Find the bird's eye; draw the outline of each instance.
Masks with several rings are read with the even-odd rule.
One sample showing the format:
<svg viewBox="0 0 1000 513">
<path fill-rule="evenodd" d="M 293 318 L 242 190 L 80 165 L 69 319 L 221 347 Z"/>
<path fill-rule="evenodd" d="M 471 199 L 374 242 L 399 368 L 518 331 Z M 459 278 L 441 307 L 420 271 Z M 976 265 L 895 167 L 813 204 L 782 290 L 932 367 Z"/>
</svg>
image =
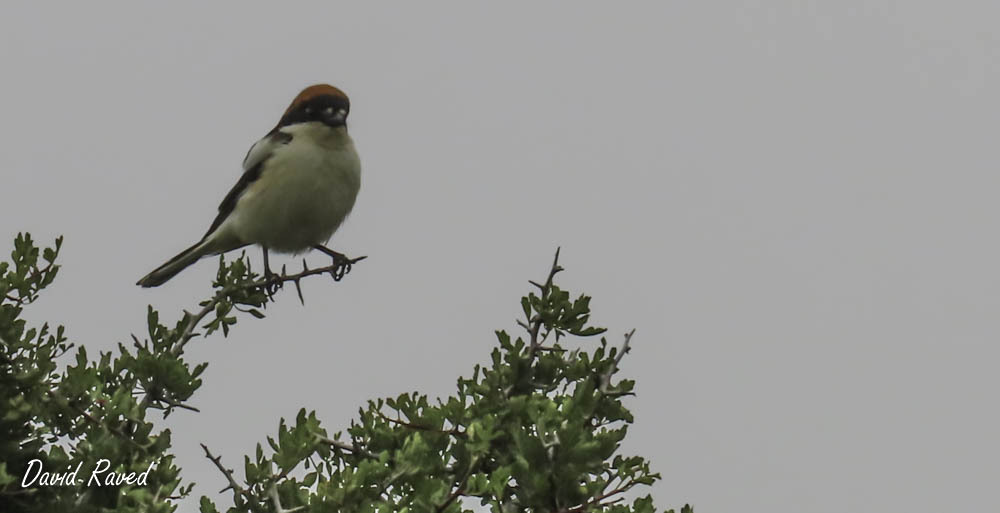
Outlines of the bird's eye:
<svg viewBox="0 0 1000 513">
<path fill-rule="evenodd" d="M 307 114 L 311 114 L 312 112 L 312 108 L 310 107 L 306 107 L 304 110 L 305 113 Z"/>
<path fill-rule="evenodd" d="M 333 113 L 333 109 L 332 107 L 328 107 L 324 109 L 324 114 L 327 116 L 331 116 Z"/>
</svg>

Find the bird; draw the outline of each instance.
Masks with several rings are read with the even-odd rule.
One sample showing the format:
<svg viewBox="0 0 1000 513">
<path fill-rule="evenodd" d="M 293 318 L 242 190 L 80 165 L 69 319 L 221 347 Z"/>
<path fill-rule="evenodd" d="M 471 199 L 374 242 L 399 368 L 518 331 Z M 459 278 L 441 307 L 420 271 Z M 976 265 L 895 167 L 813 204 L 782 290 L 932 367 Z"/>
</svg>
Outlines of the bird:
<svg viewBox="0 0 1000 513">
<path fill-rule="evenodd" d="M 262 247 L 266 277 L 273 276 L 268 264 L 268 251 L 297 254 L 316 249 L 332 257 L 335 263 L 347 263 L 345 256 L 324 246 L 353 209 L 361 185 L 361 165 L 354 143 L 347 130 L 347 119 L 350 109 L 349 97 L 341 90 L 328 84 L 316 84 L 305 88 L 294 98 L 274 128 L 250 148 L 243 161 L 243 174 L 221 202 L 216 217 L 202 238 L 139 280 L 136 284 L 144 288 L 160 286 L 205 256 L 216 255 L 254 244 Z"/>
</svg>

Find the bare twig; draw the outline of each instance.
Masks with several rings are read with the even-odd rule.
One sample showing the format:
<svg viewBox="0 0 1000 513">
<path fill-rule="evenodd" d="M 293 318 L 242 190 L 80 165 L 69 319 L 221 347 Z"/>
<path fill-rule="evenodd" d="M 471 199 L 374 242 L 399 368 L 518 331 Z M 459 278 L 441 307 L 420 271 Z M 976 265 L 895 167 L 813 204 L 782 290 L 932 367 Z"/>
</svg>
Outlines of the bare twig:
<svg viewBox="0 0 1000 513">
<path fill-rule="evenodd" d="M 313 269 L 308 268 L 303 260 L 303 271 L 299 273 L 291 275 L 282 274 L 273 276 L 241 287 L 242 288 L 250 288 L 267 285 L 275 283 L 279 285 L 288 282 L 297 282 L 303 278 L 314 275 L 329 274 L 336 281 L 338 281 L 348 274 L 354 264 L 367 258 L 367 256 L 363 256 L 335 263 L 330 265 Z"/>
<path fill-rule="evenodd" d="M 229 484 L 227 487 L 220 490 L 220 493 L 228 489 L 232 489 L 234 494 L 234 501 L 237 507 L 241 507 L 245 504 L 256 502 L 253 496 L 243 487 L 238 484 L 234 478 L 232 470 L 225 468 L 221 462 L 221 456 L 213 456 L 206 445 L 202 442 L 201 446 L 204 450 L 207 458 L 211 460 L 215 465 L 225 476 Z"/>
<path fill-rule="evenodd" d="M 174 356 L 180 356 L 183 352 L 184 347 L 190 339 L 195 336 L 194 330 L 204 317 L 208 315 L 225 296 L 225 290 L 218 293 L 210 300 L 194 315 L 185 310 L 184 313 L 187 320 L 185 327 L 171 351 Z"/>
<path fill-rule="evenodd" d="M 618 370 L 618 366 L 624 355 L 630 351 L 630 341 L 635 332 L 635 328 L 625 335 L 623 344 L 612 364 L 610 368 L 602 375 L 599 389 L 601 393 L 606 394 L 610 385 L 610 381 L 612 377 Z"/>
<path fill-rule="evenodd" d="M 193 332 L 204 318 L 212 312 L 219 303 L 236 292 L 258 288 L 279 285 L 293 281 L 299 294 L 300 301 L 304 302 L 301 293 L 300 282 L 303 278 L 314 275 L 329 274 L 337 281 L 345 275 L 354 264 L 368 258 L 365 256 L 347 260 L 346 264 L 342 262 L 319 268 L 310 269 L 304 265 L 304 271 L 290 275 L 283 273 L 277 276 L 277 274 L 244 284 L 226 287 L 220 290 L 210 299 L 205 302 L 200 310 L 195 314 L 185 311 L 187 322 L 172 350 L 174 356 L 181 356 L 184 346 L 197 334 Z"/>
<path fill-rule="evenodd" d="M 165 398 L 161 397 L 159 400 L 166 403 L 172 408 L 174 407 L 188 410 L 196 412 L 200 412 L 200 409 L 180 402 L 169 398 Z"/>
<path fill-rule="evenodd" d="M 173 408 L 179 408 L 197 412 L 201 412 L 198 408 L 189 405 L 172 398 L 164 396 L 162 390 L 156 386 L 152 388 L 145 388 L 145 386 L 139 386 L 132 393 L 133 396 L 144 396 L 142 403 L 143 406 L 147 406 L 164 411 L 164 418 L 171 412 Z M 166 407 L 162 406 L 166 403 Z"/>
<path fill-rule="evenodd" d="M 358 445 L 354 445 L 324 437 L 317 435 L 317 440 L 322 443 L 338 448 L 342 450 L 362 455 L 371 458 L 377 458 L 378 456 Z"/>
<path fill-rule="evenodd" d="M 547 334 L 541 335 L 541 327 L 544 323 L 540 315 L 536 314 L 525 321 L 517 320 L 517 324 L 526 330 L 529 336 L 529 342 L 527 354 L 529 365 L 533 362 L 537 352 L 541 351 L 554 350 L 554 348 L 547 348 L 542 345 Z M 529 283 L 540 289 L 538 299 L 543 302 L 547 300 L 552 287 L 554 278 L 556 274 L 564 270 L 558 263 L 561 249 L 557 247 L 551 269 L 544 284 L 540 284 L 529 279 Z M 513 383 L 504 388 L 504 395 L 509 397 L 514 391 L 515 387 Z"/>
<path fill-rule="evenodd" d="M 529 320 L 530 326 L 528 329 L 529 335 L 529 349 L 528 353 L 529 359 L 533 358 L 535 353 L 541 344 L 539 340 L 539 333 L 543 323 L 540 316 L 536 315 Z M 551 269 L 544 285 L 533 282 L 529 282 L 540 289 L 540 298 L 544 300 L 551 289 L 554 277 L 559 272 L 564 269 L 558 265 L 559 256 L 561 248 L 557 248 Z"/>
</svg>

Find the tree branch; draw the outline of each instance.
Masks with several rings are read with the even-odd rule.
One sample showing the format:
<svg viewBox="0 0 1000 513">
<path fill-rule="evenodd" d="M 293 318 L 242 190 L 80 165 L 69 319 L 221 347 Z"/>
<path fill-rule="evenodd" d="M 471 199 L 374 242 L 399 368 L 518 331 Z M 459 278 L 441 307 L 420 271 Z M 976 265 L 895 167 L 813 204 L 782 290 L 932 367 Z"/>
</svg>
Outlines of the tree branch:
<svg viewBox="0 0 1000 513">
<path fill-rule="evenodd" d="M 103 422 L 82 408 L 73 404 L 58 392 L 50 390 L 46 393 L 53 399 L 71 409 L 91 423 L 100 427 L 143 450 L 148 448 L 141 444 L 132 437 L 127 434 L 119 428 L 112 427 Z"/>
<path fill-rule="evenodd" d="M 385 415 L 380 411 L 377 412 L 380 417 L 388 422 L 416 430 L 432 432 L 451 435 L 460 438 L 464 438 L 468 435 L 456 428 L 449 430 L 440 429 L 432 427 L 415 424 L 405 421 L 391 418 Z"/>
<path fill-rule="evenodd" d="M 228 489 L 232 489 L 234 494 L 234 500 L 238 507 L 255 502 L 254 497 L 244 488 L 235 481 L 232 470 L 225 468 L 221 462 L 221 456 L 213 456 L 206 445 L 202 442 L 201 446 L 204 450 L 207 458 L 211 460 L 215 465 L 225 476 L 229 484 L 227 487 L 220 490 L 220 493 Z"/>
<path fill-rule="evenodd" d="M 544 285 L 532 281 L 528 281 L 540 289 L 540 299 L 544 300 L 550 292 L 555 275 L 564 269 L 558 263 L 561 248 L 557 248 L 551 269 Z M 540 316 L 536 314 L 533 319 L 529 319 L 530 326 L 529 330 L 529 349 L 528 354 L 529 360 L 533 358 L 535 353 L 541 345 L 541 341 L 539 341 L 539 333 L 543 322 Z"/>
<path fill-rule="evenodd" d="M 582 513 L 594 507 L 601 508 L 614 504 L 623 500 L 623 498 L 619 498 L 606 502 L 601 502 L 616 495 L 626 492 L 636 484 L 633 480 L 609 492 L 597 496 L 587 503 L 571 508 L 559 510 L 557 513 Z"/>
<path fill-rule="evenodd" d="M 277 274 L 247 283 L 222 288 L 210 299 L 205 302 L 200 310 L 195 314 L 185 311 L 185 315 L 188 319 L 182 332 L 171 352 L 175 356 L 180 356 L 183 352 L 184 347 L 193 337 L 197 335 L 194 331 L 204 318 L 215 309 L 218 304 L 236 292 L 277 285 L 282 285 L 288 282 L 294 282 L 298 291 L 300 300 L 302 300 L 300 282 L 303 278 L 316 275 L 330 274 L 336 282 L 349 272 L 351 267 L 356 263 L 367 258 L 367 256 L 363 256 L 349 260 L 345 263 L 336 263 L 326 266 L 313 269 L 309 269 L 303 260 L 303 271 L 295 274 Z"/>
<path fill-rule="evenodd" d="M 441 505 L 436 508 L 436 513 L 441 513 L 463 493 L 467 482 L 469 478 L 478 464 L 478 458 L 473 458 L 465 474 L 455 489 Z"/>
<path fill-rule="evenodd" d="M 285 509 L 281 504 L 276 485 L 272 484 L 272 485 L 269 489 L 269 496 L 271 499 L 275 509 L 276 513 L 293 513 L 305 509 L 306 506 L 300 506 L 289 509 Z"/>
<path fill-rule="evenodd" d="M 157 399 L 168 404 L 170 408 L 179 408 L 201 413 L 200 412 L 200 409 L 169 398 L 164 398 L 162 397 Z"/>
<path fill-rule="evenodd" d="M 635 328 L 625 335 L 623 344 L 611 366 L 602 376 L 599 389 L 602 394 L 607 394 L 611 378 L 618 370 L 618 366 L 624 355 L 630 351 L 630 341 L 635 332 Z"/>
<path fill-rule="evenodd" d="M 317 435 L 317 440 L 322 443 L 338 448 L 342 450 L 365 456 L 371 458 L 378 459 L 377 455 L 369 451 L 358 445 L 353 445 Z"/>
</svg>

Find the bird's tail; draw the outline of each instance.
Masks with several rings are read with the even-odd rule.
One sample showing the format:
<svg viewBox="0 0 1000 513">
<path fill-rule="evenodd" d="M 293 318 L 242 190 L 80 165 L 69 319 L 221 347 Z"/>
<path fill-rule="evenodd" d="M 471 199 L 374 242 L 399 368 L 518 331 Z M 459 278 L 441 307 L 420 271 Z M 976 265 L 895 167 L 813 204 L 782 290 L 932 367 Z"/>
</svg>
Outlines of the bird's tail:
<svg viewBox="0 0 1000 513">
<path fill-rule="evenodd" d="M 175 256 L 162 265 L 145 276 L 138 281 L 137 285 L 145 288 L 154 287 L 161 285 L 183 270 L 211 252 L 208 246 L 208 239 L 206 238 Z"/>
</svg>

